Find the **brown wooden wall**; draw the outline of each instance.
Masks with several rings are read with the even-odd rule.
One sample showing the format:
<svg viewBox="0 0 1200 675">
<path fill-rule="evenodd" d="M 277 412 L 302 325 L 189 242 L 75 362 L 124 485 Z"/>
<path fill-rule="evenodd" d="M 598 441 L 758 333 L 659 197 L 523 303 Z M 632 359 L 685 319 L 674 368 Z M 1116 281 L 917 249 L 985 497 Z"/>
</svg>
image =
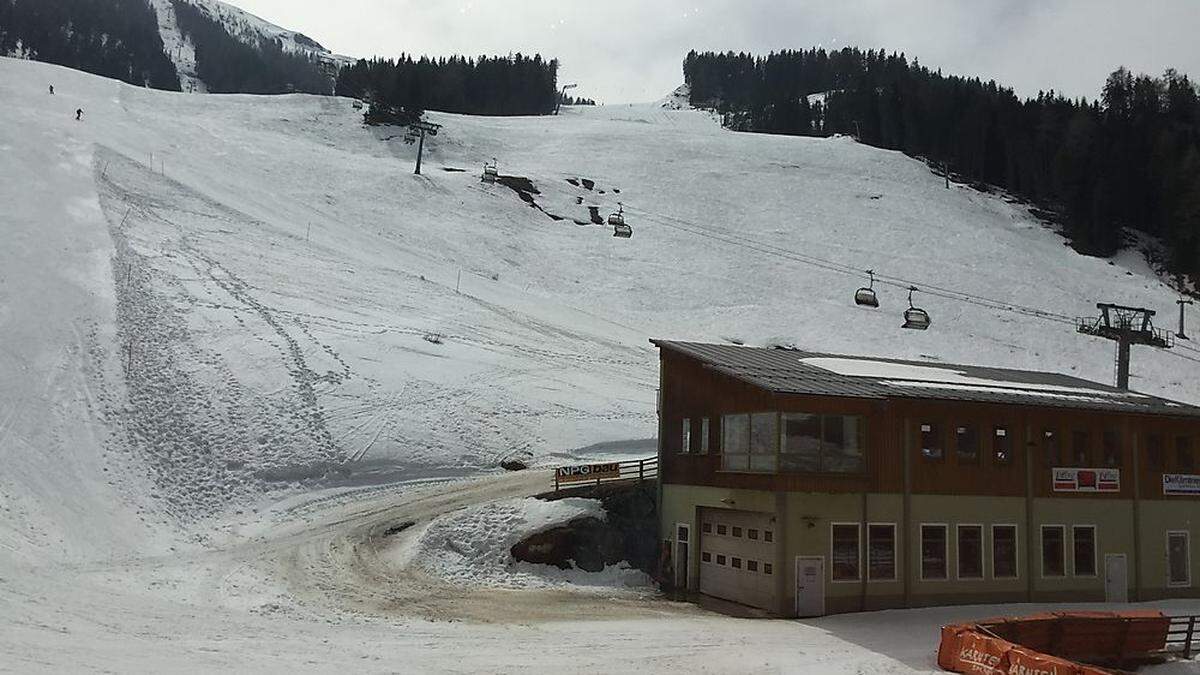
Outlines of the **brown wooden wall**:
<svg viewBox="0 0 1200 675">
<path fill-rule="evenodd" d="M 661 353 L 662 381 L 662 475 L 664 482 L 774 491 L 859 492 L 898 493 L 904 491 L 904 454 L 909 453 L 912 493 L 1012 496 L 1025 496 L 1028 464 L 1033 497 L 1131 499 L 1135 493 L 1135 472 L 1140 499 L 1194 499 L 1198 497 L 1163 496 L 1162 473 L 1200 473 L 1200 420 L 1146 415 L 1083 411 L 1059 408 L 915 399 L 880 400 L 772 394 L 711 369 L 695 359 L 664 349 Z M 866 418 L 866 471 L 862 474 L 835 474 L 726 472 L 721 470 L 721 416 L 727 414 L 777 411 L 856 415 Z M 1104 431 L 1111 431 L 1118 442 L 1121 484 L 1120 493 L 1054 492 L 1052 481 L 1053 467 L 1105 468 L 1102 441 Z M 955 429 L 961 425 L 974 425 L 979 437 L 978 460 L 965 462 L 955 451 Z M 921 455 L 920 426 L 928 422 L 936 425 L 942 437 L 943 457 L 933 461 Z M 1005 426 L 1011 438 L 1012 462 L 998 462 L 991 444 L 995 426 Z M 1074 462 L 1072 443 L 1075 431 L 1088 434 L 1090 455 L 1084 464 Z M 1049 464 L 1040 441 L 1046 428 L 1056 431 L 1059 461 Z M 1195 467 L 1181 466 L 1174 440 L 1180 436 L 1191 438 Z M 1147 437 L 1153 433 L 1163 438 L 1162 463 L 1157 466 L 1147 458 Z M 685 455 L 682 451 L 682 419 L 691 419 L 693 447 Z M 699 455 L 701 418 L 709 418 L 709 454 Z"/>
</svg>

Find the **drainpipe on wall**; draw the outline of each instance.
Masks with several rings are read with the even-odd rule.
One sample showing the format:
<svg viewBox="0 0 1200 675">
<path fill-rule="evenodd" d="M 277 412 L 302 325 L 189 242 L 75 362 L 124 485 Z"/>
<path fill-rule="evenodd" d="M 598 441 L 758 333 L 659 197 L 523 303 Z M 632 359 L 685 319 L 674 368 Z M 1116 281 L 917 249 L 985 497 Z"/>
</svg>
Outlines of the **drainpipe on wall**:
<svg viewBox="0 0 1200 675">
<path fill-rule="evenodd" d="M 1026 602 L 1032 602 L 1034 595 L 1034 555 L 1033 551 L 1034 507 L 1033 493 L 1034 483 L 1034 466 L 1037 447 L 1034 441 L 1033 427 L 1027 420 L 1025 424 L 1025 446 L 1024 459 L 1026 472 L 1025 489 L 1025 500 L 1026 522 L 1025 532 L 1026 578 Z"/>
<path fill-rule="evenodd" d="M 1132 520 L 1133 540 L 1132 561 L 1134 570 L 1133 579 L 1132 600 L 1139 603 L 1142 599 L 1142 589 L 1143 585 L 1141 552 L 1140 483 L 1140 463 L 1138 439 L 1137 434 L 1129 434 L 1129 420 L 1125 419 L 1123 426 L 1123 430 L 1127 439 L 1131 439 L 1131 469 L 1133 477 L 1133 491 Z"/>
<path fill-rule="evenodd" d="M 864 548 L 864 552 L 860 574 L 860 599 L 859 612 L 866 611 L 867 591 L 867 580 L 869 572 L 868 562 L 869 548 L 868 524 L 869 520 L 868 515 L 868 487 L 864 487 L 862 494 L 861 513 L 861 530 L 862 544 Z"/>
<path fill-rule="evenodd" d="M 903 534 L 901 538 L 901 546 L 903 557 L 903 587 L 904 607 L 909 609 L 912 605 L 912 583 L 914 568 L 912 561 L 912 550 L 911 541 L 913 537 L 911 506 L 912 478 L 911 473 L 911 460 L 913 448 L 912 439 L 912 425 L 910 419 L 905 418 L 903 422 L 903 491 L 902 508 Z"/>
</svg>

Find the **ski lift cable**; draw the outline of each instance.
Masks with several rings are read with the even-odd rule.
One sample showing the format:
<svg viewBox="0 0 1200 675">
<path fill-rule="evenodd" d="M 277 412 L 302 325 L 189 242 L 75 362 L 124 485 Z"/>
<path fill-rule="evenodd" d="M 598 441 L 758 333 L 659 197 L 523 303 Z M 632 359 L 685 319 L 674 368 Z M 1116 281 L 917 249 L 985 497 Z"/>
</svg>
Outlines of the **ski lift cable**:
<svg viewBox="0 0 1200 675">
<path fill-rule="evenodd" d="M 774 245 L 705 230 L 703 226 L 637 209 L 642 215 L 664 226 L 713 239 L 833 272 L 860 277 L 865 272 L 858 268 L 804 254 Z M 907 291 L 912 286 L 918 286 L 919 291 L 928 295 L 975 305 L 990 309 L 1001 310 L 1064 324 L 1074 325 L 1074 318 L 1047 310 L 1025 306 L 932 285 L 924 285 L 897 277 L 886 276 L 875 273 L 875 282 Z M 682 225 L 677 222 L 684 222 L 699 228 L 698 230 Z M 666 222 L 674 219 L 676 223 Z"/>
<path fill-rule="evenodd" d="M 875 273 L 874 277 L 877 282 L 903 290 L 915 285 L 927 294 L 948 299 L 962 301 L 983 306 L 1056 321 L 1062 323 L 1074 324 L 1074 318 L 1048 310 L 1013 303 L 930 284 L 926 284 L 908 279 Z M 797 252 L 777 245 L 740 238 L 743 243 L 752 243 L 756 246 L 773 249 L 794 259 L 814 266 L 860 277 L 863 273 L 862 268 Z M 706 230 L 705 226 L 668 215 L 642 211 L 643 215 L 670 220 Z M 727 239 L 739 239 L 738 235 L 724 235 Z M 672 226 L 664 221 L 663 225 Z"/>
</svg>

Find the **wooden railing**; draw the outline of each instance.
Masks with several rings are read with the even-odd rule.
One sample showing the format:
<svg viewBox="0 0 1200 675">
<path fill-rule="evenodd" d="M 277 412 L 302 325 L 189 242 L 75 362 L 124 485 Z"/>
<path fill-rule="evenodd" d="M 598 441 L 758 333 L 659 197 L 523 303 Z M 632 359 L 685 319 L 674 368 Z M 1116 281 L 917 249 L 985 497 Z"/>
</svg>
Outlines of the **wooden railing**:
<svg viewBox="0 0 1200 675">
<path fill-rule="evenodd" d="M 640 481 L 658 479 L 658 461 L 656 456 L 644 459 L 615 462 L 605 462 L 556 467 L 554 477 L 554 491 L 569 487 L 588 485 L 598 485 L 604 482 L 635 480 Z"/>
</svg>

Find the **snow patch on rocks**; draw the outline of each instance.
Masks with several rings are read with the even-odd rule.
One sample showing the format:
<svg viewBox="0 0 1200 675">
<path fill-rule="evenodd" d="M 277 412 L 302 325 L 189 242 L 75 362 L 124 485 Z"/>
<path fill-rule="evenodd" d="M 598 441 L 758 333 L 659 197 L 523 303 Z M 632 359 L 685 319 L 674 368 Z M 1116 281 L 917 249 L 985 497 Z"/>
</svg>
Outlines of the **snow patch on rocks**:
<svg viewBox="0 0 1200 675">
<path fill-rule="evenodd" d="M 603 572 L 591 573 L 578 569 L 562 570 L 553 566 L 517 561 L 510 552 L 511 547 L 526 537 L 557 527 L 577 518 L 590 517 L 605 520 L 606 514 L 599 500 L 574 498 L 552 501 L 527 498 L 500 501 L 465 509 L 435 519 L 421 535 L 412 552 L 414 564 L 419 568 L 458 583 L 503 589 L 566 588 L 608 592 L 615 588 L 649 590 L 652 582 L 648 575 L 624 562 L 608 566 Z"/>
</svg>

